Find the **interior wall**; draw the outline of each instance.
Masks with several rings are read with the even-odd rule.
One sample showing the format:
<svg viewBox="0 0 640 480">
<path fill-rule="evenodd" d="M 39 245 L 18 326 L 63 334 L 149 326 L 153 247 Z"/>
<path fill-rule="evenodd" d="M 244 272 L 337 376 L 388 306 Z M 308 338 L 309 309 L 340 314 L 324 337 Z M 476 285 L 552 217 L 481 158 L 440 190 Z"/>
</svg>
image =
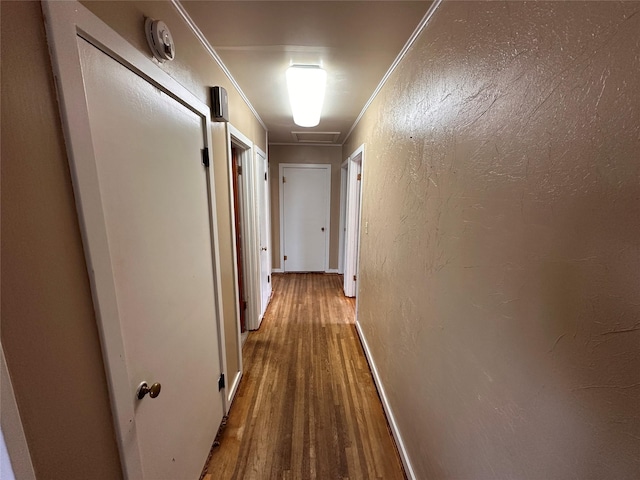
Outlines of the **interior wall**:
<svg viewBox="0 0 640 480">
<path fill-rule="evenodd" d="M 3 347 L 0 342 L 0 405 L 2 409 L 0 413 L 0 480 L 35 480 L 35 473 L 24 433 L 23 423 L 16 403 L 12 384 L 6 364 Z"/>
<path fill-rule="evenodd" d="M 1 2 L 2 50 L 2 177 L 1 181 L 2 223 L 2 341 L 37 478 L 121 478 L 121 472 L 98 334 L 55 93 L 41 10 L 39 2 Z M 150 57 L 143 30 L 144 15 L 161 19 L 169 25 L 176 42 L 177 59 L 161 67 L 207 104 L 210 86 L 221 85 L 228 90 L 231 122 L 259 146 L 266 150 L 266 133 L 239 95 L 169 2 L 96 2 L 84 4 L 135 47 Z M 238 344 L 236 335 L 231 226 L 225 124 L 213 124 L 213 169 L 215 178 L 228 370 L 237 369 Z"/>
<path fill-rule="evenodd" d="M 342 151 L 339 146 L 271 145 L 269 149 L 271 209 L 272 249 L 272 269 L 281 269 L 280 234 L 280 204 L 279 189 L 280 185 L 279 170 L 280 164 L 289 163 L 316 164 L 331 164 L 330 232 L 329 265 L 329 270 L 337 270 L 338 266 L 339 245 L 340 187 L 340 168 L 342 161 Z"/>
<path fill-rule="evenodd" d="M 560 479 L 635 478 L 640 470 L 640 245 L 640 28 L 640 2 L 478 2 L 443 2 L 426 28 L 369 109 L 343 149 L 343 157 L 365 142 L 363 222 L 368 222 L 368 235 L 363 232 L 359 278 L 359 320 L 417 478 L 481 478 Z"/>
<path fill-rule="evenodd" d="M 2 57 L 1 108 L 2 137 L 1 142 L 1 339 L 35 473 L 37 478 L 80 478 L 116 479 L 122 477 L 111 412 L 103 362 L 67 160 L 39 2 L 1 2 L 1 53 Z"/>
</svg>

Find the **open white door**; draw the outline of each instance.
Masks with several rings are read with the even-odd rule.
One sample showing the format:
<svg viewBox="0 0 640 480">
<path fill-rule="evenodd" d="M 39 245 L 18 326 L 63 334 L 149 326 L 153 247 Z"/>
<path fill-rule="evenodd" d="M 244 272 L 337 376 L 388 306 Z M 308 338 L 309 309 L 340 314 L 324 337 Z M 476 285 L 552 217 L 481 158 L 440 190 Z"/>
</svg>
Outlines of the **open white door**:
<svg viewBox="0 0 640 480">
<path fill-rule="evenodd" d="M 340 274 L 344 274 L 345 266 L 345 254 L 346 232 L 347 203 L 348 183 L 348 169 L 349 159 L 347 158 L 341 166 L 340 202 L 339 236 L 339 249 L 338 272 Z"/>
<path fill-rule="evenodd" d="M 346 297 L 355 297 L 357 293 L 358 258 L 359 252 L 360 230 L 361 200 L 361 176 L 364 152 L 364 146 L 360 146 L 349 158 L 348 163 L 348 174 L 346 220 L 346 233 L 345 250 L 344 273 L 344 292 Z"/>
<path fill-rule="evenodd" d="M 260 319 L 262 319 L 267 308 L 271 295 L 271 258 L 270 235 L 270 199 L 268 175 L 268 161 L 264 152 L 256 147 L 256 182 L 257 204 L 259 228 L 260 266 L 261 306 Z"/>
<path fill-rule="evenodd" d="M 209 109 L 76 2 L 46 2 L 44 9 L 61 89 L 61 102 L 87 261 L 101 336 L 124 473 L 128 479 L 183 479 L 199 477 L 223 416 L 224 398 L 217 379 L 224 370 L 223 336 L 220 309 L 220 290 L 212 172 L 203 165 L 203 149 L 210 147 Z M 142 382 L 162 385 L 141 399 L 137 393 Z"/>
</svg>

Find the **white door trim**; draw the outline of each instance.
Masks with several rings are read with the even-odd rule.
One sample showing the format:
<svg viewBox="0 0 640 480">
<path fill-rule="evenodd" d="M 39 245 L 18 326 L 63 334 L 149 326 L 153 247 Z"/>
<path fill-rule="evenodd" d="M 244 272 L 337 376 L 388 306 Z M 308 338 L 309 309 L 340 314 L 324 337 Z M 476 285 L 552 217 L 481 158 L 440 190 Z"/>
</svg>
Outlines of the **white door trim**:
<svg viewBox="0 0 640 480">
<path fill-rule="evenodd" d="M 58 95 L 84 248 L 97 322 L 99 329 L 115 427 L 124 476 L 131 479 L 144 478 L 138 442 L 130 441 L 136 430 L 136 425 L 122 332 L 120 325 L 116 293 L 95 157 L 89 121 L 89 115 L 78 48 L 78 37 L 82 38 L 138 75 L 202 118 L 205 126 L 203 133 L 204 146 L 212 152 L 210 111 L 208 106 L 202 102 L 78 2 L 43 2 L 42 5 L 55 75 L 58 80 Z M 215 308 L 221 369 L 226 374 L 226 359 L 219 264 L 219 248 L 214 191 L 213 168 L 206 170 L 212 240 Z M 228 406 L 223 395 L 223 408 L 227 412 Z"/>
<path fill-rule="evenodd" d="M 279 184 L 280 232 L 280 263 L 282 272 L 286 272 L 284 261 L 284 191 L 282 179 L 283 178 L 284 168 L 290 167 L 323 169 L 326 171 L 328 188 L 326 206 L 325 205 L 326 215 L 325 256 L 324 271 L 329 273 L 329 258 L 330 236 L 330 213 L 331 191 L 331 164 L 311 164 L 289 163 L 279 163 L 279 176 L 278 180 Z"/>
</svg>

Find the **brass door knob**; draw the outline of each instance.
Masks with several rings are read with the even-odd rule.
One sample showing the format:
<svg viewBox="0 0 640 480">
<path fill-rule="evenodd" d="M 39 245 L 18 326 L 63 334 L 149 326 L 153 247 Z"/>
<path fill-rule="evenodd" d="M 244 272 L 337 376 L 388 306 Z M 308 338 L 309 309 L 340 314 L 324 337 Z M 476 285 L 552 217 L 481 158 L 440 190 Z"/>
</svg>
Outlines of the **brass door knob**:
<svg viewBox="0 0 640 480">
<path fill-rule="evenodd" d="M 137 392 L 137 398 L 142 399 L 148 393 L 151 398 L 156 398 L 160 394 L 161 388 L 161 383 L 156 383 L 152 384 L 150 388 L 146 382 L 142 382 L 138 387 Z"/>
</svg>

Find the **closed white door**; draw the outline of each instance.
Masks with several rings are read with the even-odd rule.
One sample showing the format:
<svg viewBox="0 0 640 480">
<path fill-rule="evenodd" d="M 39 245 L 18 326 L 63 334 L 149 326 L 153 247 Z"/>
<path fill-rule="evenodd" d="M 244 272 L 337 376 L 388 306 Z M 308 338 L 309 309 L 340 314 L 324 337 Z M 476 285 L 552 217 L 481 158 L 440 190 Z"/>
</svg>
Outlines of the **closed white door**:
<svg viewBox="0 0 640 480">
<path fill-rule="evenodd" d="M 260 317 L 263 317 L 269 302 L 272 290 L 271 286 L 270 235 L 270 198 L 268 184 L 268 162 L 265 155 L 258 151 L 256 155 L 257 170 L 257 194 L 259 229 L 260 257 L 260 276 L 261 302 Z"/>
<path fill-rule="evenodd" d="M 207 185 L 207 173 L 201 159 L 206 125 L 202 117 L 84 40 L 78 40 L 106 233 L 110 258 L 117 301 L 117 320 L 121 329 L 133 413 L 130 429 L 121 433 L 125 457 L 139 454 L 144 479 L 198 479 L 223 416 L 222 396 L 218 387 L 218 378 L 222 371 L 219 352 L 213 262 L 211 224 Z M 159 396 L 137 399 L 136 390 L 142 381 L 161 384 Z"/>
<path fill-rule="evenodd" d="M 330 165 L 281 165 L 283 216 L 283 268 L 285 272 L 313 272 L 326 271 L 328 267 L 329 219 L 330 183 Z"/>
</svg>

